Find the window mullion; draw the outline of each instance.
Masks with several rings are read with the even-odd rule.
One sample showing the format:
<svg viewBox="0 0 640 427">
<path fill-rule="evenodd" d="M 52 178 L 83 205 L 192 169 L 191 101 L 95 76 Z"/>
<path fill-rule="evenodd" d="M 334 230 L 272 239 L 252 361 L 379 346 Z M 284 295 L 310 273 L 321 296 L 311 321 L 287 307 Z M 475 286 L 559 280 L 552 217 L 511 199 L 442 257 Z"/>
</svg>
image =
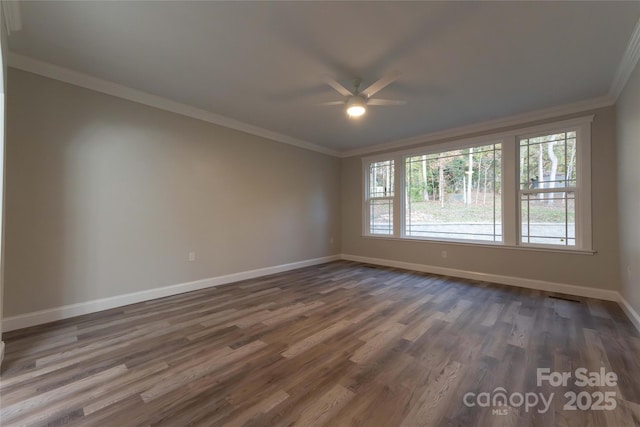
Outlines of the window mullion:
<svg viewBox="0 0 640 427">
<path fill-rule="evenodd" d="M 591 199 L 591 122 L 578 128 L 577 133 L 577 184 L 578 190 L 575 194 L 576 214 L 576 244 L 578 248 L 592 250 Z"/>
<path fill-rule="evenodd" d="M 394 170 L 394 190 L 393 213 L 394 211 L 393 220 L 393 235 L 396 237 L 404 237 L 404 230 L 405 216 L 404 214 L 405 198 L 404 192 L 405 188 L 405 163 L 402 156 L 396 156 L 393 160 L 395 165 Z"/>
<path fill-rule="evenodd" d="M 364 208 L 362 214 L 362 229 L 361 231 L 363 236 L 371 235 L 370 216 L 369 189 L 369 175 L 370 171 L 371 161 L 365 161 L 363 158 L 362 177 L 363 186 L 362 201 Z"/>
<path fill-rule="evenodd" d="M 503 139 L 502 148 L 502 157 L 506 160 L 502 162 L 502 206 L 503 242 L 507 245 L 516 245 L 518 241 L 518 225 L 520 218 L 520 209 L 518 208 L 519 158 L 519 151 L 517 145 L 517 140 L 515 136 L 510 136 Z"/>
</svg>

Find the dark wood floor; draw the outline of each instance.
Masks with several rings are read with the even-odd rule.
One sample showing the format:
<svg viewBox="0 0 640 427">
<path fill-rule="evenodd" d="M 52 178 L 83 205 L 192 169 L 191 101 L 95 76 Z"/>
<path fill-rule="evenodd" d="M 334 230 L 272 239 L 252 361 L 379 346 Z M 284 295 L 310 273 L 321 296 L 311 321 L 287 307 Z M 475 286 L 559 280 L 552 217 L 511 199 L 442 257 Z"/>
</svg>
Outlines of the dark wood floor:
<svg viewBox="0 0 640 427">
<path fill-rule="evenodd" d="M 548 293 L 348 262 L 336 262 L 143 303 L 5 334 L 6 352 L 0 387 L 2 425 L 70 425 L 125 426 L 143 425 L 264 426 L 347 426 L 640 426 L 640 336 L 615 303 L 579 298 L 575 302 L 550 297 Z M 504 415 L 493 414 L 490 407 L 466 407 L 462 401 L 466 393 L 492 392 L 502 386 L 509 393 L 556 393 L 549 411 L 543 414 L 516 405 L 500 407 Z M 594 372 L 602 367 L 619 375 L 617 387 L 536 387 L 536 370 L 539 366 L 567 372 L 583 366 Z M 564 411 L 565 391 L 614 391 L 617 406 L 615 410 Z"/>
</svg>

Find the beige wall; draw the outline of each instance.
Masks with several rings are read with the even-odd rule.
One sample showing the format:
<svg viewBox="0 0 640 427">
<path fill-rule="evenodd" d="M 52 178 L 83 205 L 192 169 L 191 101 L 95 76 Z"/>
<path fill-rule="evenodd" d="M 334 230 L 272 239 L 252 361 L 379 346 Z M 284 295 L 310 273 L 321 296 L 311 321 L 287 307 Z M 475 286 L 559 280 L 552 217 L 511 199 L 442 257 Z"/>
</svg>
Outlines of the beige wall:
<svg viewBox="0 0 640 427">
<path fill-rule="evenodd" d="M 636 67 L 625 87 L 617 105 L 618 130 L 618 183 L 619 205 L 618 209 L 620 232 L 621 294 L 630 303 L 637 313 L 640 313 L 640 62 Z"/>
<path fill-rule="evenodd" d="M 595 114 L 592 130 L 592 201 L 593 247 L 598 253 L 594 255 L 569 254 L 486 247 L 474 247 L 441 243 L 432 243 L 420 241 L 403 241 L 361 237 L 362 232 L 362 163 L 360 157 L 342 159 L 342 252 L 346 254 L 386 259 L 491 274 L 519 277 L 612 290 L 617 290 L 619 281 L 618 262 L 618 243 L 616 209 L 616 165 L 615 132 L 616 119 L 614 107 L 609 107 L 581 114 Z M 441 250 L 447 250 L 448 258 L 442 259 Z M 571 117 L 558 117 L 552 121 Z"/>
<path fill-rule="evenodd" d="M 335 158 L 134 103 L 10 68 L 8 76 L 8 110 L 5 317 L 44 309 L 242 271 L 294 262 L 338 253 L 340 248 L 339 211 L 340 163 Z M 196 251 L 196 262 L 188 262 L 188 251 Z"/>
<path fill-rule="evenodd" d="M 637 69 L 621 101 L 631 105 L 620 118 L 619 126 L 630 128 L 630 143 L 621 142 L 621 155 L 616 155 L 616 111 L 613 106 L 582 114 L 595 114 L 592 139 L 593 175 L 593 239 L 596 255 L 567 254 L 423 242 L 361 238 L 362 173 L 360 157 L 337 159 L 12 69 L 8 72 L 8 111 L 5 317 L 132 292 L 339 253 L 380 258 L 486 273 L 617 290 L 620 282 L 618 255 L 616 161 L 627 164 L 621 171 L 620 188 L 638 188 L 638 175 L 631 163 L 638 158 L 638 100 L 628 102 L 638 85 Z M 635 289 L 626 282 L 626 294 L 639 310 L 637 225 L 633 236 L 622 232 L 623 264 L 631 255 L 635 261 Z M 639 216 L 638 198 L 626 197 L 621 202 L 620 222 L 627 224 Z M 187 253 L 192 250 L 197 252 L 196 262 L 188 262 Z M 442 259 L 441 250 L 447 250 L 448 258 Z"/>
</svg>

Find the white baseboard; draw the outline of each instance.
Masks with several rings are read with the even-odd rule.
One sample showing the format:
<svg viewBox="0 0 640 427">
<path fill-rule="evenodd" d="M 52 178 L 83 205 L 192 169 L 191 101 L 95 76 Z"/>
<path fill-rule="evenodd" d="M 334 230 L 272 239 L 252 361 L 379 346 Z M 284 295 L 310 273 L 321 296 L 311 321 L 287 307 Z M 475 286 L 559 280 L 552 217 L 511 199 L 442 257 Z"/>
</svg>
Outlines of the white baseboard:
<svg viewBox="0 0 640 427">
<path fill-rule="evenodd" d="M 340 259 L 417 271 L 483 281 L 519 287 L 586 297 L 618 302 L 621 298 L 616 291 L 593 288 L 524 278 L 484 273 L 413 263 L 404 262 L 385 259 L 366 257 L 347 254 L 342 254 Z"/>
<path fill-rule="evenodd" d="M 32 326 L 113 308 L 164 297 L 240 281 L 333 261 L 340 259 L 340 255 L 335 255 L 268 267 L 209 278 L 121 295 L 84 302 L 20 315 L 2 319 L 2 328 L 4 332 Z"/>
<path fill-rule="evenodd" d="M 571 295 L 617 302 L 635 327 L 640 333 L 640 316 L 619 292 L 567 284 L 530 279 L 468 271 L 420 264 L 345 254 L 341 254 L 339 258 L 346 260 L 417 271 L 462 278 L 485 281 L 513 286 Z"/>
<path fill-rule="evenodd" d="M 623 296 L 620 293 L 619 296 L 618 302 L 622 309 L 630 320 L 634 325 L 640 333 L 640 316 Z"/>
<path fill-rule="evenodd" d="M 640 316 L 622 296 L 615 291 L 509 276 L 491 274 L 377 258 L 359 256 L 347 254 L 341 254 L 241 272 L 121 295 L 100 299 L 4 318 L 2 322 L 3 331 L 9 331 L 122 306 L 235 282 L 329 262 L 341 259 L 384 266 L 496 283 L 526 288 L 618 302 L 635 327 L 640 331 Z M 0 364 L 4 351 L 4 342 L 0 342 Z"/>
</svg>

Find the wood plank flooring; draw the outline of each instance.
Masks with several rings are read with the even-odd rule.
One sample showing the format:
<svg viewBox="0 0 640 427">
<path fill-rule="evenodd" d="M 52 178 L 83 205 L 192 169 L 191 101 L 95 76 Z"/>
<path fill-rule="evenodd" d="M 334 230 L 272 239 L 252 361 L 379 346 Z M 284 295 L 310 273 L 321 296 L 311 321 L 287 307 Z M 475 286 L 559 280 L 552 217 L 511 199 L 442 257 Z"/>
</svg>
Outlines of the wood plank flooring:
<svg viewBox="0 0 640 427">
<path fill-rule="evenodd" d="M 0 384 L 0 425 L 140 426 L 144 425 L 265 426 L 640 426 L 640 336 L 615 303 L 583 298 L 558 299 L 547 293 L 467 280 L 341 261 L 132 305 L 5 334 L 6 354 Z M 618 374 L 617 386 L 580 388 L 570 382 L 565 388 L 536 384 L 537 367 L 547 367 L 554 371 L 573 371 L 581 366 L 596 372 L 602 367 Z M 510 393 L 555 393 L 549 411 L 542 413 L 510 401 L 495 414 L 492 407 L 467 407 L 463 402 L 466 393 L 491 393 L 500 386 Z M 566 391 L 614 391 L 616 410 L 564 410 Z"/>
</svg>

